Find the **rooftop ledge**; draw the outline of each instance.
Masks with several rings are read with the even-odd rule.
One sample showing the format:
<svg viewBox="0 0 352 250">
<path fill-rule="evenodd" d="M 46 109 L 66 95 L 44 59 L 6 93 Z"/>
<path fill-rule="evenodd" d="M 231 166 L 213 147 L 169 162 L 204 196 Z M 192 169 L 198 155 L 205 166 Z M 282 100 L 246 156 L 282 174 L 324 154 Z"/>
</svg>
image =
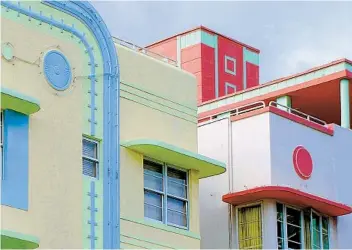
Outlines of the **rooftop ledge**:
<svg viewBox="0 0 352 250">
<path fill-rule="evenodd" d="M 31 97 L 27 96 L 15 91 L 6 88 L 0 87 L 1 93 L 1 109 L 8 109 L 12 110 L 28 115 L 38 112 L 40 110 L 40 106 L 39 101 Z"/>
<path fill-rule="evenodd" d="M 297 74 L 282 78 L 250 88 L 209 101 L 202 103 L 198 108 L 199 119 L 202 119 L 207 116 L 214 114 L 219 114 L 227 112 L 234 108 L 253 102 L 288 94 L 295 91 L 324 83 L 330 81 L 343 78 L 352 78 L 352 61 L 345 59 L 341 59 Z"/>
<path fill-rule="evenodd" d="M 2 230 L 0 231 L 1 237 L 1 249 L 35 249 L 39 247 L 39 239 L 36 237 L 15 232 L 6 230 Z"/>
<path fill-rule="evenodd" d="M 218 161 L 204 156 L 196 153 L 191 152 L 181 148 L 160 141 L 144 139 L 122 142 L 121 145 L 136 152 L 140 153 L 146 156 L 177 166 L 181 167 L 185 169 L 191 169 L 199 171 L 199 178 L 203 178 L 220 174 L 226 172 L 226 167 L 224 163 Z"/>
<path fill-rule="evenodd" d="M 222 200 L 227 203 L 234 205 L 238 205 L 246 203 L 249 203 L 265 199 L 273 199 L 289 204 L 298 206 L 304 208 L 312 208 L 326 215 L 331 216 L 340 216 L 352 213 L 352 207 L 333 201 L 314 195 L 293 188 L 280 186 L 264 186 L 227 194 L 222 197 Z"/>
</svg>

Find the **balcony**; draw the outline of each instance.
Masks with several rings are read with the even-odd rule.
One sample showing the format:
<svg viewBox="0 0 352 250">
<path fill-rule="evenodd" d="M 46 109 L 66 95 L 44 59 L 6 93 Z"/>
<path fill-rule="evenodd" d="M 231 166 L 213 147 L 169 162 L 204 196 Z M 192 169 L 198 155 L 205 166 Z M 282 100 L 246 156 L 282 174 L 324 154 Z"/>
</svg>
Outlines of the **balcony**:
<svg viewBox="0 0 352 250">
<path fill-rule="evenodd" d="M 349 179 L 352 173 L 348 163 L 352 161 L 350 150 L 352 146 L 352 131 L 334 124 L 328 124 L 323 120 L 300 111 L 271 101 L 268 106 L 263 102 L 257 102 L 238 107 L 225 114 L 213 114 L 199 124 L 200 152 L 216 159 L 227 162 L 230 182 L 229 187 L 230 193 L 223 197 L 224 201 L 237 205 L 263 199 L 274 199 L 288 201 L 299 206 L 314 206 L 320 211 L 330 213 L 329 210 L 334 209 L 333 216 L 351 213 L 352 197 L 344 190 L 352 190 L 352 185 Z M 229 143 L 224 143 L 225 139 Z"/>
</svg>

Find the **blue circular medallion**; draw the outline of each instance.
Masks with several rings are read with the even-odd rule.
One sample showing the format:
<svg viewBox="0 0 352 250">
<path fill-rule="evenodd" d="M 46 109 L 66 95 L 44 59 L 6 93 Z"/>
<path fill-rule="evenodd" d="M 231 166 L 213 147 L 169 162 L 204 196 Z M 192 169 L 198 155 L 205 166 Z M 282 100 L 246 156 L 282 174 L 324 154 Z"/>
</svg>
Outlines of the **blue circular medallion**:
<svg viewBox="0 0 352 250">
<path fill-rule="evenodd" d="M 71 82 L 72 74 L 70 66 L 68 61 L 64 55 L 61 52 L 52 50 L 54 51 L 50 51 L 45 55 L 44 60 L 44 73 L 46 78 L 49 83 L 54 89 L 62 91 L 68 88 Z"/>
</svg>

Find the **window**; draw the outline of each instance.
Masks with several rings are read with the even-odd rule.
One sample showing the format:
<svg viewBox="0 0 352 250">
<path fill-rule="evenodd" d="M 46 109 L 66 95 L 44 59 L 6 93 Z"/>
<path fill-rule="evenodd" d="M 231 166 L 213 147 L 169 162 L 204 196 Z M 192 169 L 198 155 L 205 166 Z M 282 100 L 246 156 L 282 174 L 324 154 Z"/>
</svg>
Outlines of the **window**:
<svg viewBox="0 0 352 250">
<path fill-rule="evenodd" d="M 239 249 L 258 249 L 262 248 L 262 222 L 261 209 L 261 205 L 257 205 L 251 206 L 246 207 L 238 208 L 238 229 Z"/>
<path fill-rule="evenodd" d="M 82 150 L 83 158 L 82 156 L 83 168 L 83 174 L 87 176 L 93 177 L 97 177 L 98 175 L 98 162 L 99 164 L 98 155 L 98 143 L 95 141 L 86 138 L 82 138 Z"/>
<path fill-rule="evenodd" d="M 1 110 L 0 115 L 0 164 L 1 178 L 3 181 L 3 171 L 4 173 L 3 168 L 4 163 L 3 152 L 3 113 Z"/>
<path fill-rule="evenodd" d="M 236 74 L 236 59 L 229 56 L 226 56 L 225 54 L 225 63 L 224 61 L 225 67 L 225 72 L 235 76 Z"/>
<path fill-rule="evenodd" d="M 308 249 L 329 249 L 328 224 L 328 218 L 320 216 L 312 210 L 306 211 L 299 210 L 282 204 L 277 204 L 277 229 L 278 245 L 278 249 L 299 249 L 303 248 Z"/>
<path fill-rule="evenodd" d="M 166 164 L 160 163 L 146 159 L 144 159 L 144 213 L 145 217 L 162 222 L 166 224 L 184 228 L 188 228 L 188 178 L 187 173 L 188 172 L 171 167 Z"/>
</svg>

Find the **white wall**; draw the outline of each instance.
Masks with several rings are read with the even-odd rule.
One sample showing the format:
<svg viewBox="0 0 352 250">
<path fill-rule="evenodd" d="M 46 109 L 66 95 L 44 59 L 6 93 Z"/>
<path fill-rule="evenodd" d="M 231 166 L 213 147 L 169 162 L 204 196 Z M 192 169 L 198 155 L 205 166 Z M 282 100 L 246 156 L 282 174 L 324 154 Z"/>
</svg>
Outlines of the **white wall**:
<svg viewBox="0 0 352 250">
<path fill-rule="evenodd" d="M 334 175 L 336 179 L 334 185 L 337 191 L 336 195 L 337 200 L 352 207 L 352 131 L 335 125 L 334 128 L 334 140 L 331 146 L 331 150 L 333 153 L 334 171 Z M 347 215 L 343 216 L 337 218 L 337 234 L 338 244 L 337 248 L 344 249 L 352 249 L 352 214 Z"/>
<path fill-rule="evenodd" d="M 271 181 L 270 166 L 270 148 L 269 117 L 266 113 L 256 116 L 247 119 L 243 119 L 232 123 L 232 138 L 233 176 L 233 191 L 239 191 L 264 185 L 269 185 Z"/>
<path fill-rule="evenodd" d="M 229 248 L 229 205 L 223 202 L 222 201 L 222 196 L 229 192 L 229 182 L 228 169 L 223 174 L 200 180 L 200 221 L 201 243 L 201 248 L 210 249 Z M 226 163 L 227 169 L 228 167 L 228 125 L 229 127 L 228 119 L 224 119 L 198 128 L 198 151 L 199 153 Z"/>
<path fill-rule="evenodd" d="M 271 151 L 271 165 L 272 185 L 287 185 L 291 187 L 299 189 L 305 192 L 320 196 L 332 200 L 336 200 L 337 188 L 335 184 L 336 179 L 333 169 L 333 157 L 332 144 L 335 137 L 325 134 L 282 117 L 270 113 L 270 129 Z M 295 148 L 300 145 L 306 148 L 309 152 L 313 161 L 313 171 L 311 176 L 308 180 L 304 180 L 299 177 L 295 171 L 293 163 L 293 153 Z"/>
<path fill-rule="evenodd" d="M 230 233 L 232 237 L 228 236 L 229 232 L 228 225 L 230 219 L 228 207 L 220 198 L 225 194 L 265 185 L 276 185 L 289 186 L 325 198 L 352 206 L 352 131 L 336 126 L 334 128 L 334 135 L 331 136 L 281 117 L 271 113 L 264 113 L 259 115 L 236 121 L 231 123 L 231 130 L 229 134 L 228 119 L 226 119 L 198 127 L 199 151 L 200 153 L 227 163 L 227 172 L 219 176 L 201 180 L 200 189 L 201 224 L 202 248 L 221 248 L 236 247 L 236 228 Z M 352 248 L 352 214 L 331 219 L 330 230 L 330 242 L 331 248 Z M 275 202 L 264 201 L 264 232 L 263 247 L 268 248 L 276 248 L 276 225 Z M 313 172 L 311 178 L 307 180 L 301 179 L 295 171 L 292 158 L 294 149 L 300 145 L 304 146 L 311 154 L 313 162 Z M 232 151 L 229 147 L 228 137 L 232 137 Z M 229 181 L 233 182 L 233 187 L 229 186 Z M 232 166 L 229 166 L 229 161 L 232 160 Z M 229 153 L 233 158 L 229 160 Z"/>
</svg>

